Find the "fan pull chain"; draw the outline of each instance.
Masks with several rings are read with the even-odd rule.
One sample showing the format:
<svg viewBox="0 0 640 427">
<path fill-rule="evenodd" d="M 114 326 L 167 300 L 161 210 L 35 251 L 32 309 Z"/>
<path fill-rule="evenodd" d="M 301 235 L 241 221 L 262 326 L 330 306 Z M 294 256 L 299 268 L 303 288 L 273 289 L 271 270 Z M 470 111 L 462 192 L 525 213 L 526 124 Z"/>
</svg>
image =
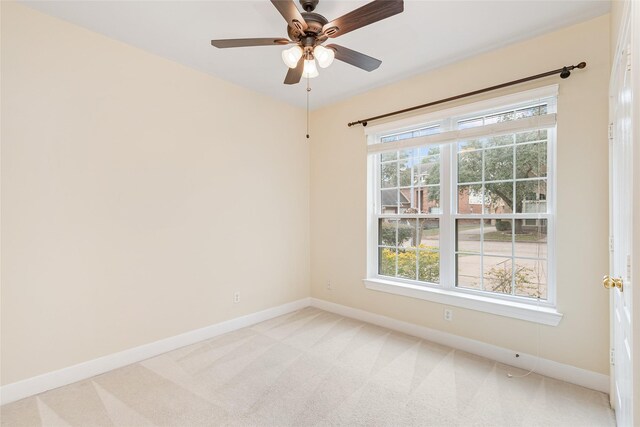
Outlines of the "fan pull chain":
<svg viewBox="0 0 640 427">
<path fill-rule="evenodd" d="M 308 140 L 310 136 L 309 133 L 309 97 L 311 89 L 310 86 L 309 78 L 307 78 L 307 85 L 306 92 L 307 90 L 306 97 L 306 110 L 307 115 L 306 122 L 306 137 Z"/>
</svg>

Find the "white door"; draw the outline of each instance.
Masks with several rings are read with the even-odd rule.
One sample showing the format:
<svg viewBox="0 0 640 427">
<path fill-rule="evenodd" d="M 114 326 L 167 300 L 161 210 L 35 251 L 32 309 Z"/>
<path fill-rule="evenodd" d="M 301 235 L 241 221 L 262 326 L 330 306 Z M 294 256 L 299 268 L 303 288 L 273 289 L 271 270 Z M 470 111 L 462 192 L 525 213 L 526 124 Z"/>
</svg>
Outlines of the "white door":
<svg viewBox="0 0 640 427">
<path fill-rule="evenodd" d="M 631 70 L 631 54 L 634 50 L 631 23 L 631 11 L 627 9 L 612 69 L 610 92 L 610 179 L 611 201 L 610 215 L 611 245 L 610 270 L 609 277 L 605 277 L 604 284 L 611 292 L 612 320 L 612 383 L 611 400 L 616 412 L 617 425 L 623 427 L 632 426 L 640 420 L 633 420 L 633 384 L 632 365 L 633 361 L 632 306 L 632 251 L 633 237 L 632 233 L 633 205 L 633 149 L 640 149 L 640 147 L 633 147 L 633 126 L 638 133 L 638 123 L 633 121 L 633 102 L 634 86 L 640 83 L 633 81 Z"/>
</svg>

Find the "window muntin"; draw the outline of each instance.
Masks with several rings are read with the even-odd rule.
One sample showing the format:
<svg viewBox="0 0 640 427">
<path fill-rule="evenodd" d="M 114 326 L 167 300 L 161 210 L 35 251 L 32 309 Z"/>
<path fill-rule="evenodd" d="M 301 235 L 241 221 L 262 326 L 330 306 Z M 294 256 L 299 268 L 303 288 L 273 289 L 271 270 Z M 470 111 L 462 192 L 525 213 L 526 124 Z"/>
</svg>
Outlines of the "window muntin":
<svg viewBox="0 0 640 427">
<path fill-rule="evenodd" d="M 455 262 L 456 286 L 461 288 L 528 298 L 539 298 L 544 301 L 548 298 L 547 219 L 462 219 L 455 220 Z M 514 234 L 513 230 L 517 223 L 522 223 L 522 234 Z"/>
<path fill-rule="evenodd" d="M 548 154 L 547 129 L 517 133 L 490 138 L 484 138 L 457 142 L 457 161 L 458 213 L 546 213 L 547 161 Z M 471 195 L 472 202 L 466 203 L 464 196 Z"/>
<path fill-rule="evenodd" d="M 439 219 L 435 218 L 425 218 L 381 217 L 378 221 L 379 230 L 378 255 L 379 260 L 378 269 L 378 275 L 436 284 L 440 279 L 440 266 L 439 243 L 440 236 Z"/>
<path fill-rule="evenodd" d="M 441 213 L 440 187 L 441 173 L 441 150 L 439 146 L 424 146 L 407 150 L 401 150 L 375 155 L 379 173 L 379 183 L 377 193 L 378 249 L 377 253 L 378 265 L 377 273 L 382 276 L 435 284 L 440 282 L 440 265 L 439 242 L 440 236 L 439 219 L 434 216 Z M 415 131 L 405 133 L 416 135 Z"/>
<path fill-rule="evenodd" d="M 458 287 L 508 295 L 533 298 L 547 299 L 547 220 L 538 218 L 538 214 L 547 214 L 547 184 L 548 130 L 542 129 L 467 141 L 461 141 L 456 144 L 457 196 L 457 216 L 455 226 L 455 261 L 456 283 Z M 471 241 L 480 245 L 471 249 Z M 497 215 L 514 215 L 503 219 Z"/>
<path fill-rule="evenodd" d="M 544 304 L 549 298 L 549 256 L 547 232 L 553 219 L 547 201 L 549 197 L 549 159 L 555 130 L 544 128 L 461 140 L 452 144 L 430 145 L 373 155 L 381 180 L 377 188 L 376 225 L 378 234 L 385 233 L 386 239 L 377 241 L 377 276 L 424 286 L 435 286 L 527 302 L 540 298 Z M 442 120 L 439 125 L 382 136 L 378 142 L 391 142 L 424 135 L 424 129 L 433 129 L 431 134 L 548 114 L 555 109 L 555 97 L 550 103 L 542 102 L 523 104 L 511 109 L 495 109 L 483 114 Z M 423 239 L 424 229 L 421 221 L 430 220 L 427 234 L 438 238 Z M 449 197 L 441 198 L 442 179 Z"/>
<path fill-rule="evenodd" d="M 380 154 L 376 156 L 379 167 L 379 201 L 378 206 L 379 214 L 403 214 L 436 213 L 440 211 L 440 171 L 441 155 L 439 146 L 431 146 Z"/>
</svg>

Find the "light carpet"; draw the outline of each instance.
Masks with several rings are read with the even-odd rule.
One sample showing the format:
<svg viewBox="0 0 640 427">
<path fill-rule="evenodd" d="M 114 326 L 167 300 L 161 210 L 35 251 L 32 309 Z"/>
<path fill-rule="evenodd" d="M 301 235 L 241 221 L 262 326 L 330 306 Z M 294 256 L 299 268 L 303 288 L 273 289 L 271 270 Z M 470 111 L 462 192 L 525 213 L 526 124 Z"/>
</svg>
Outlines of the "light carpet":
<svg viewBox="0 0 640 427">
<path fill-rule="evenodd" d="M 82 381 L 0 407 L 1 426 L 326 426 L 330 425 L 365 426 L 614 426 L 615 422 L 606 394 L 535 374 L 522 378 L 509 379 L 506 373 L 521 374 L 519 370 L 481 357 L 310 307 Z"/>
</svg>

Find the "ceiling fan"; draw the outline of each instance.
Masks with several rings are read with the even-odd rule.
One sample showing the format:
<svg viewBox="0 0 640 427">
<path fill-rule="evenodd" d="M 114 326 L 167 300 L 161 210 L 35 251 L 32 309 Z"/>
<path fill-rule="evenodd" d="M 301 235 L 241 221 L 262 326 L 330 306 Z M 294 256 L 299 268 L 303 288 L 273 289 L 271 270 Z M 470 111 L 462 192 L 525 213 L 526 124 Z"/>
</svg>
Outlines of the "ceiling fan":
<svg viewBox="0 0 640 427">
<path fill-rule="evenodd" d="M 314 12 L 319 0 L 299 0 L 304 12 L 300 13 L 292 0 L 271 0 L 271 2 L 287 22 L 288 38 L 257 38 L 212 40 L 211 44 L 218 48 L 227 48 L 278 45 L 282 46 L 293 44 L 294 46 L 282 52 L 283 61 L 289 68 L 283 84 L 297 84 L 302 77 L 311 78 L 318 76 L 315 60 L 324 69 L 331 64 L 334 58 L 370 72 L 378 68 L 383 61 L 336 44 L 321 45 L 330 38 L 335 38 L 362 27 L 403 12 L 404 8 L 403 0 L 375 0 L 330 22 L 323 16 Z"/>
</svg>

